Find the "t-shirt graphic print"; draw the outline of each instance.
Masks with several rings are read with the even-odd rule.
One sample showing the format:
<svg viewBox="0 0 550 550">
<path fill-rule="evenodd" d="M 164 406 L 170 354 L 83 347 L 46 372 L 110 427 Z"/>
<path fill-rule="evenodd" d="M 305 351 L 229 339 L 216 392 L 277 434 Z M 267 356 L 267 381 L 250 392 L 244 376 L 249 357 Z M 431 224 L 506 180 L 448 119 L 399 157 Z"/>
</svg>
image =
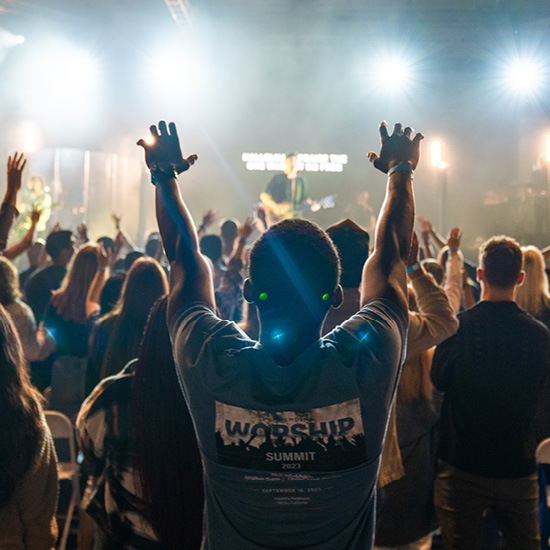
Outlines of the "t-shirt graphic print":
<svg viewBox="0 0 550 550">
<path fill-rule="evenodd" d="M 359 398 L 344 402 L 304 411 L 286 411 L 276 412 L 251 410 L 216 402 L 216 415 L 215 426 L 218 463 L 229 466 L 258 470 L 308 472 L 326 472 L 348 469 L 364 463 L 366 459 L 365 439 Z"/>
</svg>

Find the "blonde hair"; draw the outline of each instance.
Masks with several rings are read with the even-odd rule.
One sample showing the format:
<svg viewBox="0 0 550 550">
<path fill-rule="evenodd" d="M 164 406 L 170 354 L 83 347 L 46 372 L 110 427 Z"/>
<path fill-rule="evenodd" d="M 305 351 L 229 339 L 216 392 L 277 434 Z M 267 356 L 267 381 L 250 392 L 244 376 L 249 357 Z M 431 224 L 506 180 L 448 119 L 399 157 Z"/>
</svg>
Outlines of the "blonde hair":
<svg viewBox="0 0 550 550">
<path fill-rule="evenodd" d="M 87 323 L 86 310 L 86 296 L 97 269 L 97 245 L 85 244 L 78 251 L 68 272 L 63 280 L 60 288 L 52 292 L 52 296 L 51 301 L 59 315 L 66 321 L 73 321 L 82 324 Z"/>
<path fill-rule="evenodd" d="M 520 307 L 535 316 L 541 315 L 546 309 L 550 309 L 550 295 L 548 278 L 545 271 L 545 266 L 543 257 L 539 249 L 534 246 L 522 247 L 523 257 L 523 269 L 525 273 L 524 283 L 516 288 L 515 301 Z"/>
<path fill-rule="evenodd" d="M 397 390 L 397 403 L 409 404 L 417 401 L 433 399 L 433 386 L 430 377 L 430 372 L 434 350 L 432 349 L 419 353 L 407 358 L 403 366 Z"/>
</svg>

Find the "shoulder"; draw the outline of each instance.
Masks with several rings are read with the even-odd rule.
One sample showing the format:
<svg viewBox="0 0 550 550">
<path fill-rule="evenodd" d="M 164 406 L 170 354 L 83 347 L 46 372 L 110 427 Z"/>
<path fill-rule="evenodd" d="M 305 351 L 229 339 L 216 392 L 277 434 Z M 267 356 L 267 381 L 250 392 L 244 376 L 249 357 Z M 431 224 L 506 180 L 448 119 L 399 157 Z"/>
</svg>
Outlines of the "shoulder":
<svg viewBox="0 0 550 550">
<path fill-rule="evenodd" d="M 128 401 L 133 379 L 133 371 L 124 369 L 122 371 L 113 376 L 103 379 L 94 389 L 84 402 L 80 410 L 77 421 L 77 425 L 80 424 L 88 418 L 113 406 L 111 405 L 125 403 Z"/>
<path fill-rule="evenodd" d="M 370 346 L 379 345 L 381 340 L 387 340 L 394 343 L 405 341 L 407 326 L 407 319 L 396 305 L 392 301 L 385 299 L 378 299 L 372 301 L 367 304 L 358 312 L 326 336 L 330 339 L 337 338 L 343 332 L 362 343 Z"/>
</svg>

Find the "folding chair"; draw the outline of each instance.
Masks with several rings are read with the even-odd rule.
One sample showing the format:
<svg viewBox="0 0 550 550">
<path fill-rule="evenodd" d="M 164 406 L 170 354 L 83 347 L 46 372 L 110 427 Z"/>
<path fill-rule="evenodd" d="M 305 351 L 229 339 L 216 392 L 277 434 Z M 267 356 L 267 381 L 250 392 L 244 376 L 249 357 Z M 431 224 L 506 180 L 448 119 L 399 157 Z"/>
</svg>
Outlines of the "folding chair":
<svg viewBox="0 0 550 550">
<path fill-rule="evenodd" d="M 550 437 L 540 442 L 536 450 L 535 456 L 538 468 L 539 502 L 539 520 L 541 540 L 541 550 L 549 550 L 550 526 L 550 512 L 548 506 L 548 495 L 546 479 L 546 471 L 543 465 L 550 464 Z"/>
<path fill-rule="evenodd" d="M 58 550 L 65 550 L 69 533 L 71 523 L 75 507 L 78 506 L 80 499 L 79 476 L 79 466 L 77 459 L 74 428 L 70 420 L 65 414 L 55 411 L 47 410 L 45 412 L 46 420 L 55 443 L 58 456 L 58 463 L 57 467 L 59 480 L 69 480 L 71 483 L 71 496 L 68 507 L 62 534 L 58 546 Z M 60 448 L 59 444 L 63 440 L 67 440 L 69 453 L 68 460 L 62 451 L 66 453 L 66 449 Z"/>
</svg>

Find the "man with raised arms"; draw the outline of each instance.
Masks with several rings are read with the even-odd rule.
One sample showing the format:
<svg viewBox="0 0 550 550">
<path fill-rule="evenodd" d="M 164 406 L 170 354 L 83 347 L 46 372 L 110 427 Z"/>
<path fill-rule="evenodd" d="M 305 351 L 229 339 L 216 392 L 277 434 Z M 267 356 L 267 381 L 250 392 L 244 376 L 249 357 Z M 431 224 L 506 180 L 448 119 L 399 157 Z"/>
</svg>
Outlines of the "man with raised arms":
<svg viewBox="0 0 550 550">
<path fill-rule="evenodd" d="M 244 296 L 258 306 L 261 328 L 259 343 L 250 339 L 233 323 L 216 317 L 211 272 L 200 252 L 195 226 L 179 191 L 176 176 L 196 162 L 197 156 L 182 158 L 175 124 L 151 126 L 153 144 L 140 140 L 156 191 L 157 219 L 171 267 L 171 283 L 168 315 L 179 377 L 194 420 L 204 463 L 206 504 L 204 549 L 308 548 L 362 550 L 372 546 L 375 485 L 387 420 L 404 351 L 407 323 L 406 259 L 409 252 L 414 215 L 412 173 L 418 163 L 421 136 L 397 123 L 391 136 L 384 122 L 380 128 L 382 145 L 380 154 L 368 153 L 375 167 L 388 175 L 386 198 L 379 217 L 373 253 L 365 264 L 361 286 L 361 311 L 320 339 L 320 328 L 328 310 L 341 304 L 338 255 L 323 229 L 304 219 L 286 220 L 274 225 L 259 237 L 252 247 Z"/>
</svg>

